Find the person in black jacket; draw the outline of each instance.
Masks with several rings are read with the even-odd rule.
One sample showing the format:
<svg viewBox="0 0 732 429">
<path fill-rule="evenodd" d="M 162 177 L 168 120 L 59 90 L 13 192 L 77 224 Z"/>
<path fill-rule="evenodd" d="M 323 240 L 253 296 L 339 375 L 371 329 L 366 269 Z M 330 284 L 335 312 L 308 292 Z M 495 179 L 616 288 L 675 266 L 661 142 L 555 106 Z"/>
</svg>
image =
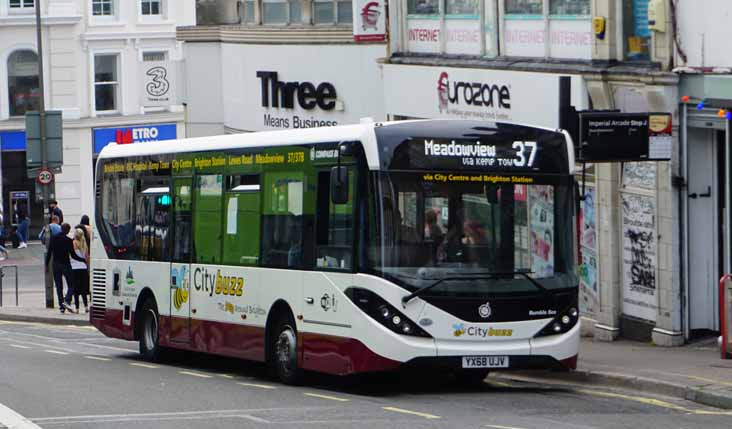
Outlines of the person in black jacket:
<svg viewBox="0 0 732 429">
<path fill-rule="evenodd" d="M 85 259 L 78 256 L 74 250 L 73 245 L 73 240 L 68 237 L 71 228 L 68 223 L 64 223 L 61 228 L 62 233 L 54 235 L 51 239 L 45 261 L 47 268 L 52 256 L 53 258 L 53 275 L 59 304 L 60 312 L 63 314 L 67 308 L 72 314 L 74 311 L 70 305 L 73 294 L 72 270 L 70 262 L 70 257 L 78 261 L 86 263 Z M 65 300 L 63 294 L 63 277 L 65 277 L 67 285 L 67 292 Z"/>
</svg>

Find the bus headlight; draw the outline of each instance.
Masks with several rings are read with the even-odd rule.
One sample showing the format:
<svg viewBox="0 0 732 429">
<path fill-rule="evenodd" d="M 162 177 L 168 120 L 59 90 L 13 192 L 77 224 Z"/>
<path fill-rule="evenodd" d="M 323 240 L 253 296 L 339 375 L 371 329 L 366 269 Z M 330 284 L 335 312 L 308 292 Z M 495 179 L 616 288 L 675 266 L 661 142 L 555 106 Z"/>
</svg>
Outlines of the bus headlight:
<svg viewBox="0 0 732 429">
<path fill-rule="evenodd" d="M 579 319 L 579 312 L 574 305 L 558 315 L 543 328 L 535 337 L 563 334 L 571 330 L 577 323 Z"/>
<path fill-rule="evenodd" d="M 431 336 L 393 306 L 388 303 L 382 298 L 371 291 L 362 288 L 350 287 L 343 293 L 359 308 L 370 317 L 386 328 L 398 334 L 403 335 L 431 338 Z"/>
</svg>

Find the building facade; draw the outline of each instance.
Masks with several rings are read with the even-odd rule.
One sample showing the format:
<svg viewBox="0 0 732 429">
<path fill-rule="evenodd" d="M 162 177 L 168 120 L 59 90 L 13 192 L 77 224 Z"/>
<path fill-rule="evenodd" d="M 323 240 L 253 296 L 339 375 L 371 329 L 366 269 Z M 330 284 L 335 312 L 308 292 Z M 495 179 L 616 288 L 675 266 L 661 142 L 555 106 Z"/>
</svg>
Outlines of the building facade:
<svg viewBox="0 0 732 429">
<path fill-rule="evenodd" d="M 7 226 L 15 221 L 14 212 L 19 207 L 30 213 L 32 234 L 43 226 L 43 205 L 35 180 L 26 175 L 25 112 L 38 109 L 39 93 L 38 55 L 36 45 L 35 6 L 41 6 L 43 37 L 45 109 L 63 111 L 63 166 L 55 178 L 54 195 L 69 222 L 78 222 L 80 216 L 93 211 L 93 162 L 101 149 L 110 142 L 128 143 L 147 142 L 184 136 L 184 112 L 180 101 L 183 76 L 180 69 L 182 52 L 175 36 L 175 26 L 195 23 L 195 0 L 0 0 L 0 144 L 2 148 L 2 201 Z"/>
<path fill-rule="evenodd" d="M 358 41 L 354 34 L 354 17 L 359 25 L 358 6 L 349 1 L 272 1 L 266 0 L 239 2 L 205 0 L 199 3 L 202 18 L 210 20 L 200 25 L 178 29 L 178 39 L 184 42 L 185 72 L 187 78 L 188 134 L 192 136 L 334 125 L 358 122 L 362 117 L 371 117 L 377 120 L 385 119 L 381 73 L 378 61 L 387 55 L 387 45 L 383 41 L 383 35 Z"/>
<path fill-rule="evenodd" d="M 516 122 L 557 128 L 559 124 L 558 76 L 571 76 L 573 105 L 578 109 L 611 109 L 623 112 L 671 112 L 678 130 L 678 76 L 671 71 L 674 51 L 672 2 L 650 0 L 396 0 L 390 1 L 391 55 L 384 65 L 386 113 L 392 118 L 421 118 L 448 117 Z M 619 335 L 656 342 L 661 345 L 675 345 L 684 342 L 681 298 L 678 193 L 672 186 L 672 177 L 678 174 L 678 159 L 667 162 L 579 165 L 578 179 L 585 181 L 585 198 L 581 205 L 578 245 L 582 259 L 579 268 L 584 334 L 610 341 Z"/>
</svg>

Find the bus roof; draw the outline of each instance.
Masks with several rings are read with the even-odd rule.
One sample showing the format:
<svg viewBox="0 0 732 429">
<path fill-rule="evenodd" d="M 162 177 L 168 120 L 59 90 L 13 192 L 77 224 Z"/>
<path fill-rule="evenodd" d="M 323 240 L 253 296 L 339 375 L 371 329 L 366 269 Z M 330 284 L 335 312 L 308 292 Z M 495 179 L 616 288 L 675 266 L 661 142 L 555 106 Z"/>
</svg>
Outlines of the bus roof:
<svg viewBox="0 0 732 429">
<path fill-rule="evenodd" d="M 384 167 L 381 162 L 381 153 L 377 146 L 375 128 L 380 127 L 399 129 L 404 129 L 411 125 L 417 125 L 414 130 L 440 127 L 450 124 L 447 128 L 464 125 L 480 125 L 487 128 L 493 128 L 502 126 L 523 127 L 554 133 L 564 133 L 569 141 L 568 150 L 573 163 L 573 153 L 571 140 L 567 134 L 561 130 L 517 124 L 510 124 L 452 119 L 424 119 L 400 121 L 380 122 L 364 120 L 359 124 L 312 128 L 255 132 L 160 141 L 153 144 L 140 143 L 123 145 L 112 143 L 106 146 L 99 155 L 100 159 L 180 153 L 213 151 L 240 148 L 274 147 L 306 144 L 329 143 L 344 141 L 361 141 L 369 168 L 375 170 Z"/>
</svg>

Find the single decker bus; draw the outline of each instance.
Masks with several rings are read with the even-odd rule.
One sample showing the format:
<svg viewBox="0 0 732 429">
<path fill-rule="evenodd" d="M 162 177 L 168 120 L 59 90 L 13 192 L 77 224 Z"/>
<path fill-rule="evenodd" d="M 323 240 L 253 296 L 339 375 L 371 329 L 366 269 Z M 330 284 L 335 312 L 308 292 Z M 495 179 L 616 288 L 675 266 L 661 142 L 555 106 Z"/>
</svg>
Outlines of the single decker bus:
<svg viewBox="0 0 732 429">
<path fill-rule="evenodd" d="M 168 349 L 180 349 L 266 362 L 283 383 L 296 383 L 304 370 L 341 375 L 388 371 L 404 367 L 430 367 L 469 380 L 482 379 L 490 370 L 540 368 L 575 369 L 579 344 L 578 280 L 574 268 L 574 151 L 567 132 L 512 124 L 456 120 L 428 120 L 379 123 L 366 119 L 355 125 L 230 135 L 141 144 L 109 145 L 100 154 L 96 168 L 96 206 L 91 268 L 92 288 L 91 323 L 107 336 L 138 341 L 143 358 L 155 361 Z"/>
</svg>

